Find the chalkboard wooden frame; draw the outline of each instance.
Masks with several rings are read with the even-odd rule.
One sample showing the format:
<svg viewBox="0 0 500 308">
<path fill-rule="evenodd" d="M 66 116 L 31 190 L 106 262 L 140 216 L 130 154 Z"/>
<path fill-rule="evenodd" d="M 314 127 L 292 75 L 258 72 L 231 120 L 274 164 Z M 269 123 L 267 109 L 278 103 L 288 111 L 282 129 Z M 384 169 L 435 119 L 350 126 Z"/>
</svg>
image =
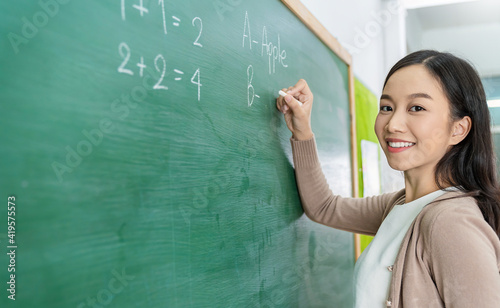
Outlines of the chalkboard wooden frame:
<svg viewBox="0 0 500 308">
<path fill-rule="evenodd" d="M 314 16 L 299 0 L 281 0 L 304 24 L 348 66 L 349 94 L 349 105 L 351 125 L 351 161 L 352 187 L 353 197 L 359 197 L 359 188 L 358 167 L 356 129 L 355 104 L 354 85 L 354 75 L 352 67 L 352 57 L 342 45 L 338 41 Z M 355 259 L 357 260 L 361 253 L 360 238 L 359 234 L 355 234 L 354 239 Z"/>
</svg>

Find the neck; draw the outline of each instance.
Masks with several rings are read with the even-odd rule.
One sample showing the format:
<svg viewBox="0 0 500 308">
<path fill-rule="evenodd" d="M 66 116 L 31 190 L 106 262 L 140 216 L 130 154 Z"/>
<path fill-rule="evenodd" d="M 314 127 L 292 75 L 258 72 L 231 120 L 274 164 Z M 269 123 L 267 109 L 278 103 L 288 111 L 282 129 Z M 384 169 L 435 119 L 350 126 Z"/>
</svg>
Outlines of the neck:
<svg viewBox="0 0 500 308">
<path fill-rule="evenodd" d="M 411 170 L 409 171 L 405 171 L 404 175 L 405 177 L 405 191 L 406 195 L 405 199 L 405 203 L 408 203 L 424 196 L 440 189 L 435 183 L 434 172 L 427 172 L 420 174 L 415 170 Z"/>
</svg>

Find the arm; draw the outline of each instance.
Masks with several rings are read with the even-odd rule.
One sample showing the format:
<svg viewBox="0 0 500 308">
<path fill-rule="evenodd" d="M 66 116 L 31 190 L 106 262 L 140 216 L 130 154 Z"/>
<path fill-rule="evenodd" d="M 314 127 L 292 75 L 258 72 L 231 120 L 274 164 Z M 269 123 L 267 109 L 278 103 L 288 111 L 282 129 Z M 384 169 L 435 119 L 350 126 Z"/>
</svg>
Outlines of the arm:
<svg viewBox="0 0 500 308">
<path fill-rule="evenodd" d="M 297 141 L 292 138 L 291 142 L 297 183 L 298 188 L 304 210 L 307 216 L 312 220 L 328 226 L 347 231 L 370 235 L 374 235 L 377 231 L 382 222 L 388 207 L 395 203 L 403 194 L 402 192 L 383 195 L 359 199 L 360 198 L 344 198 L 333 194 L 322 171 L 317 155 L 316 146 L 314 138 L 303 141 Z"/>
<path fill-rule="evenodd" d="M 453 308 L 464 307 L 476 307 L 489 308 L 500 307 L 500 276 L 499 272 L 500 256 L 500 243 L 496 234 L 483 218 L 479 210 L 470 206 L 456 206 L 452 203 L 436 214 L 421 227 L 425 230 L 423 238 L 425 242 L 424 259 L 429 265 L 429 270 L 434 280 L 440 295 L 446 307 Z"/>
<path fill-rule="evenodd" d="M 375 234 L 386 214 L 386 209 L 395 202 L 403 193 L 385 195 L 362 199 L 343 198 L 332 194 L 327 183 L 318 160 L 314 138 L 311 127 L 311 113 L 313 102 L 313 95 L 306 81 L 301 79 L 294 86 L 281 90 L 289 94 L 277 99 L 276 106 L 284 115 L 287 126 L 292 133 L 292 147 L 297 184 L 305 213 L 312 220 L 322 224 L 343 230 L 371 235 Z M 297 101 L 303 102 L 301 106 Z"/>
</svg>

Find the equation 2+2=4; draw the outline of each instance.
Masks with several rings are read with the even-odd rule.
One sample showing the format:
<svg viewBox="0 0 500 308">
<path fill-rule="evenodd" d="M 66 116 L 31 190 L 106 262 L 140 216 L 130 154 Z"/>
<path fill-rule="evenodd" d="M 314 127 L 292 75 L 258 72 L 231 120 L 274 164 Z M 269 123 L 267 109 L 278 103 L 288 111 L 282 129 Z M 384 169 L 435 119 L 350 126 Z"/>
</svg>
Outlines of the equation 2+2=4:
<svg viewBox="0 0 500 308">
<path fill-rule="evenodd" d="M 165 57 L 161 54 L 157 54 L 153 62 L 156 71 L 161 74 L 153 87 L 154 90 L 168 90 L 168 86 L 163 82 L 167 71 L 167 63 Z M 135 72 L 128 66 L 131 58 L 131 50 L 126 42 L 121 42 L 118 47 L 119 53 L 123 60 L 117 69 L 119 73 L 127 74 L 133 76 Z M 202 48 L 204 47 L 200 41 L 203 30 L 203 20 L 199 17 L 194 17 L 191 22 L 193 27 L 199 27 L 198 35 L 192 45 Z M 202 85 L 200 68 L 197 68 L 190 80 L 192 84 L 196 85 L 198 89 L 198 101 L 201 101 L 201 89 Z M 138 11 L 142 17 L 150 12 L 148 8 L 144 7 L 143 0 L 139 0 L 139 4 L 133 4 L 132 7 Z M 166 36 L 167 30 L 166 14 L 164 0 L 160 0 L 157 5 L 161 6 L 163 22 L 163 31 Z M 143 78 L 144 71 L 147 67 L 144 61 L 144 57 L 140 55 L 140 60 L 135 64 L 138 68 L 139 76 Z M 180 82 L 183 78 L 184 72 L 181 70 L 176 68 L 172 70 L 176 74 L 174 80 Z M 125 0 L 121 0 L 121 10 L 122 20 L 126 22 L 126 7 Z M 172 16 L 173 21 L 172 25 L 175 27 L 179 27 L 181 23 L 181 19 L 176 16 Z"/>
</svg>

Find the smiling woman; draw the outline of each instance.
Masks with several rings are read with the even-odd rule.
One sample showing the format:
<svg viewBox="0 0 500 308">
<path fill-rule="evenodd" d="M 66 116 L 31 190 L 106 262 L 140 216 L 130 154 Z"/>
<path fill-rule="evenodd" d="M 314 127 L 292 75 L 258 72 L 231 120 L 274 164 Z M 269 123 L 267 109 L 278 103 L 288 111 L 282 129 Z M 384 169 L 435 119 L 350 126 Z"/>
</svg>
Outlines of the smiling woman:
<svg viewBox="0 0 500 308">
<path fill-rule="evenodd" d="M 277 99 L 277 108 L 284 113 L 287 125 L 293 134 L 291 140 L 297 183 L 305 213 L 316 222 L 342 230 L 376 236 L 359 259 L 354 270 L 356 307 L 500 307 L 500 192 L 496 177 L 494 152 L 491 138 L 489 113 L 483 88 L 477 73 L 469 63 L 450 54 L 424 50 L 406 56 L 391 69 L 385 81 L 375 128 L 377 136 L 391 167 L 404 172 L 406 188 L 398 192 L 360 199 L 343 198 L 331 192 L 320 167 L 310 120 L 313 96 L 306 81 L 301 80 L 295 85 L 285 90 L 289 95 Z M 297 99 L 305 103 L 299 106 Z"/>
</svg>

